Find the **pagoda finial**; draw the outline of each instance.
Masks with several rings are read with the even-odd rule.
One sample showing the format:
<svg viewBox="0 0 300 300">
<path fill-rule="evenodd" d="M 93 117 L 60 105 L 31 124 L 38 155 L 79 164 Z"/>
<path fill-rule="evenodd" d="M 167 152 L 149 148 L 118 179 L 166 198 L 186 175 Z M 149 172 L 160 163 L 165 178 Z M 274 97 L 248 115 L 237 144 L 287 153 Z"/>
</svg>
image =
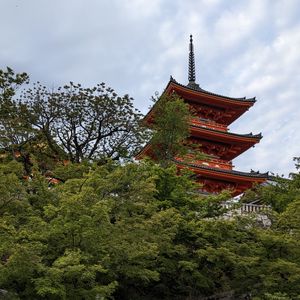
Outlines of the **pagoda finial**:
<svg viewBox="0 0 300 300">
<path fill-rule="evenodd" d="M 188 73 L 188 77 L 189 83 L 195 83 L 196 78 L 195 71 L 195 62 L 194 53 L 193 42 L 193 38 L 191 34 L 190 36 L 189 53 L 189 62 Z"/>
</svg>

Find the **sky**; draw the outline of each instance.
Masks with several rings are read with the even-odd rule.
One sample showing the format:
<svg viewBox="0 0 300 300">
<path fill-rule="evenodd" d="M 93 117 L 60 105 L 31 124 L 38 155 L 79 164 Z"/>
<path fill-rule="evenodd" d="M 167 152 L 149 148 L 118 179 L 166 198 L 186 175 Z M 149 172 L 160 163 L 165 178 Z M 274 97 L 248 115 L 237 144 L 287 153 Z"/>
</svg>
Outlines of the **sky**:
<svg viewBox="0 0 300 300">
<path fill-rule="evenodd" d="M 289 173 L 295 171 L 293 157 L 300 155 L 300 0 L 294 0 L 107 0 L 0 0 L 0 69 L 9 66 L 18 72 L 27 72 L 30 76 L 31 82 L 39 81 L 49 87 L 54 88 L 72 81 L 87 86 L 92 86 L 103 81 L 120 95 L 127 94 L 133 97 L 135 106 L 145 114 L 152 103 L 150 99 L 156 92 L 161 93 L 167 84 L 171 74 L 179 83 L 188 84 L 188 51 L 189 35 L 193 33 L 196 65 L 196 80 L 203 89 L 216 93 L 233 97 L 256 97 L 257 101 L 252 108 L 231 125 L 230 131 L 238 133 L 263 133 L 261 142 L 234 160 L 235 169 L 243 171 L 258 170 L 262 172 L 270 171 L 276 174 L 288 176 Z"/>
</svg>

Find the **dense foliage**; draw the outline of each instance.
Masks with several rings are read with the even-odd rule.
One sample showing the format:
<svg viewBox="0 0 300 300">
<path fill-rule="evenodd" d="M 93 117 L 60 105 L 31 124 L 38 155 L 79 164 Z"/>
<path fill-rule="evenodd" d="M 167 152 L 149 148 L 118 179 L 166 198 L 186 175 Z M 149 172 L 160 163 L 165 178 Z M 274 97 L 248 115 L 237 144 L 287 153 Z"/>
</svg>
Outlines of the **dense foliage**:
<svg viewBox="0 0 300 300">
<path fill-rule="evenodd" d="M 79 99 L 81 86 L 72 85 L 52 94 L 38 85 L 35 91 L 29 91 L 23 103 L 12 100 L 16 87 L 27 79 L 27 75 L 15 75 L 12 70 L 0 73 L 1 136 L 0 175 L 0 298 L 10 299 L 197 299 L 214 295 L 232 295 L 233 299 L 293 299 L 300 299 L 300 193 L 299 174 L 293 174 L 291 180 L 279 180 L 276 185 L 258 188 L 247 197 L 259 197 L 263 203 L 271 204 L 274 208 L 269 217 L 272 221 L 271 228 L 262 228 L 255 217 L 244 216 L 228 219 L 222 218 L 224 211 L 219 204 L 230 196 L 226 194 L 205 197 L 200 195 L 190 173 L 186 170 L 178 171 L 171 161 L 168 151 L 178 153 L 179 148 L 166 147 L 165 156 L 160 159 L 161 165 L 146 160 L 138 163 L 118 162 L 113 158 L 128 156 L 131 148 L 124 143 L 110 156 L 104 150 L 114 146 L 107 141 L 90 156 L 95 140 L 84 149 L 84 140 L 90 138 L 85 129 L 101 128 L 97 122 L 103 117 L 106 128 L 110 131 L 110 120 L 115 125 L 128 119 L 128 127 L 138 121 L 138 114 L 131 118 L 132 107 L 127 101 L 102 90 L 83 90 L 84 97 Z M 187 115 L 186 107 L 176 98 L 168 107 L 170 115 Z M 120 105 L 116 120 L 109 108 L 101 107 L 100 98 L 106 103 L 115 102 Z M 159 145 L 170 143 L 167 137 L 157 126 Z M 185 132 L 182 124 L 180 134 L 172 134 L 173 141 L 180 142 Z M 65 137 L 70 144 L 70 151 L 62 145 Z M 76 130 L 69 136 L 63 131 L 68 128 Z M 89 105 L 95 105 L 100 112 L 88 110 Z M 75 151 L 78 145 L 82 152 L 82 156 Z M 81 140 L 75 138 L 77 133 L 83 136 Z M 56 112 L 56 105 L 62 109 Z M 85 119 L 87 112 L 91 118 Z M 158 119 L 157 124 L 165 122 Z M 54 185 L 53 179 L 58 179 Z"/>
<path fill-rule="evenodd" d="M 127 95 L 121 97 L 117 95 L 113 89 L 106 87 L 104 83 L 98 84 L 94 87 L 90 88 L 84 88 L 79 84 L 71 83 L 52 91 L 38 83 L 32 88 L 23 93 L 22 97 L 23 102 L 27 106 L 31 116 L 30 122 L 34 128 L 43 134 L 50 148 L 54 150 L 57 145 L 67 154 L 67 158 L 73 162 L 79 162 L 85 159 L 104 159 L 108 158 L 116 159 L 130 157 L 135 149 L 143 143 L 143 136 L 141 130 L 139 130 L 139 123 L 142 115 L 137 110 L 133 108 L 132 98 Z"/>
<path fill-rule="evenodd" d="M 152 134 L 151 144 L 153 151 L 152 156 L 161 166 L 165 167 L 174 163 L 174 158 L 180 158 L 184 164 L 190 162 L 191 158 L 202 159 L 206 156 L 201 152 L 201 145 L 190 143 L 188 139 L 190 135 L 189 125 L 193 117 L 193 112 L 190 107 L 180 96 L 175 93 L 169 95 L 163 94 L 157 99 L 153 99 L 154 105 L 152 108 L 153 116 L 147 125 L 151 130 Z"/>
<path fill-rule="evenodd" d="M 295 299 L 300 293 L 300 263 L 299 198 L 291 202 L 282 213 L 274 216 L 272 228 L 266 229 L 260 227 L 250 218 L 239 218 L 227 220 L 217 217 L 222 213 L 219 204 L 226 196 L 201 198 L 195 191 L 195 187 L 188 173 L 178 176 L 175 167 L 163 168 L 149 162 L 137 164 L 130 163 L 122 166 L 110 162 L 102 166 L 75 164 L 64 166 L 64 176 L 60 167 L 53 171 L 66 178 L 66 182 L 49 188 L 46 178 L 36 174 L 30 182 L 22 179 L 22 164 L 12 161 L 0 164 L 0 191 L 0 287 L 10 292 L 12 299 L 96 299 L 131 299 L 182 299 L 224 292 L 234 291 L 236 296 L 250 293 L 258 299 Z"/>
<path fill-rule="evenodd" d="M 187 148 L 182 145 L 189 135 L 188 122 L 191 117 L 188 106 L 180 97 L 175 94 L 168 96 L 164 94 L 158 99 L 157 99 L 153 108 L 154 116 L 152 122 L 148 125 L 154 133 L 151 141 L 154 151 L 154 157 L 164 166 L 170 164 L 175 156 L 184 156 Z"/>
<path fill-rule="evenodd" d="M 291 173 L 290 176 L 291 180 L 286 178 L 277 176 L 273 178 L 273 184 L 266 186 L 258 186 L 254 189 L 246 194 L 245 199 L 251 198 L 255 197 L 260 199 L 264 203 L 272 206 L 275 211 L 280 213 L 286 210 L 288 205 L 293 202 L 298 200 L 300 196 L 300 173 Z M 298 172 L 300 169 L 300 160 L 299 156 L 294 158 L 296 169 Z"/>
<path fill-rule="evenodd" d="M 25 106 L 19 101 L 13 100 L 17 90 L 25 83 L 29 80 L 28 74 L 24 73 L 16 74 L 11 68 L 7 68 L 7 70 L 0 70 L 0 148 L 8 149 L 12 145 L 21 145 L 25 143 L 31 136 L 31 131 L 30 131 L 27 123 L 23 117 L 27 116 Z"/>
<path fill-rule="evenodd" d="M 128 95 L 118 96 L 113 89 L 106 87 L 104 83 L 98 84 L 90 89 L 74 83 L 52 90 L 42 85 L 38 82 L 30 88 L 23 90 L 17 101 L 12 99 L 18 86 L 28 79 L 27 74 L 15 74 L 10 68 L 7 72 L 0 73 L 0 148 L 20 153 L 25 160 L 28 153 L 28 143 L 35 143 L 36 147 L 44 146 L 43 153 L 47 152 L 51 160 L 64 158 L 76 163 L 86 160 L 105 160 L 109 158 L 116 160 L 132 157 L 133 153 L 141 146 L 146 136 L 140 125 L 141 115 L 139 111 L 133 107 L 132 99 Z"/>
</svg>

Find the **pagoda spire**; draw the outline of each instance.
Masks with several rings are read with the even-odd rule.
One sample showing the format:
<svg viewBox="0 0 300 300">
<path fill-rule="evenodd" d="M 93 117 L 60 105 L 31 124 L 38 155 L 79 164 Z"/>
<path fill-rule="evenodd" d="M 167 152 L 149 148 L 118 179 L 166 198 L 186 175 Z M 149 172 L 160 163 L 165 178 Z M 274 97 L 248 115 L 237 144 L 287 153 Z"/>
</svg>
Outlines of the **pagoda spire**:
<svg viewBox="0 0 300 300">
<path fill-rule="evenodd" d="M 196 84 L 196 79 L 195 64 L 194 49 L 193 42 L 193 38 L 191 34 L 190 36 L 189 53 L 189 57 L 188 74 L 188 79 L 189 81 L 188 86 L 196 88 L 199 88 L 199 86 L 200 85 Z"/>
</svg>

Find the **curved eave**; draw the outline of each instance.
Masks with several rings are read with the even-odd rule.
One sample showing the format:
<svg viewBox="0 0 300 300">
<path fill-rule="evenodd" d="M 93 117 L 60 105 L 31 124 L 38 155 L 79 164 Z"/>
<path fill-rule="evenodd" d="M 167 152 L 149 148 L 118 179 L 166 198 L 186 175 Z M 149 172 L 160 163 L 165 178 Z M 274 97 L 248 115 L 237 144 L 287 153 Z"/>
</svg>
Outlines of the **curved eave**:
<svg viewBox="0 0 300 300">
<path fill-rule="evenodd" d="M 151 143 L 149 143 L 145 145 L 134 157 L 135 159 L 139 160 L 145 157 L 150 155 L 151 149 Z"/>
<path fill-rule="evenodd" d="M 221 131 L 200 126 L 194 125 L 190 125 L 190 128 L 191 136 L 202 138 L 206 138 L 211 139 L 216 141 L 220 141 L 228 143 L 246 143 L 253 144 L 253 145 L 259 142 L 263 135 L 259 134 L 255 135 L 251 134 L 238 134 L 225 131 Z"/>
<path fill-rule="evenodd" d="M 169 91 L 170 87 L 179 87 L 183 90 L 185 90 L 191 92 L 192 94 L 203 95 L 211 96 L 213 99 L 217 99 L 220 101 L 225 101 L 228 103 L 230 103 L 238 105 L 245 105 L 252 106 L 256 101 L 255 97 L 251 98 L 242 97 L 238 98 L 226 96 L 210 92 L 205 90 L 201 88 L 197 85 L 185 85 L 178 83 L 172 76 L 171 78 L 165 90 L 165 91 Z"/>
<path fill-rule="evenodd" d="M 189 163 L 181 162 L 176 160 L 176 164 L 179 165 L 185 166 L 187 167 L 197 174 L 210 178 L 211 178 L 230 181 L 236 182 L 234 181 L 243 182 L 255 182 L 259 183 L 264 182 L 269 178 L 268 173 L 249 172 L 242 172 L 233 170 L 229 170 L 217 168 L 209 167 L 201 165 Z"/>
<path fill-rule="evenodd" d="M 169 94 L 175 92 L 180 96 L 186 100 L 190 100 L 196 103 L 203 104 L 210 106 L 218 107 L 223 109 L 227 109 L 229 108 L 235 112 L 228 120 L 224 121 L 224 124 L 229 125 L 237 119 L 251 107 L 256 102 L 255 98 L 245 98 L 247 97 L 237 98 L 229 97 L 209 92 L 204 90 L 199 87 L 197 88 L 193 88 L 179 83 L 171 77 L 163 93 Z M 146 115 L 144 119 L 146 122 L 151 120 L 153 113 L 155 104 Z"/>
</svg>

